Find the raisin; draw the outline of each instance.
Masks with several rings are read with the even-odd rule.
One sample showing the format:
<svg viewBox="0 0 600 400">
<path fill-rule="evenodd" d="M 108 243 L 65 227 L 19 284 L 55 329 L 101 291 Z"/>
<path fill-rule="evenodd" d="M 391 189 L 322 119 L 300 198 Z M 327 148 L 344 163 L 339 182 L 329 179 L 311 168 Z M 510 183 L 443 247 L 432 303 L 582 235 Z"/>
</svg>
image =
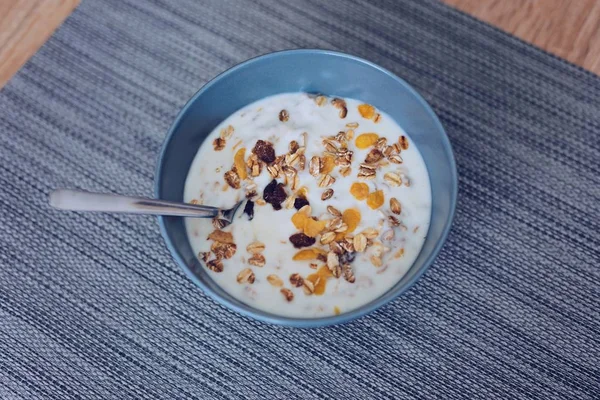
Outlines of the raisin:
<svg viewBox="0 0 600 400">
<path fill-rule="evenodd" d="M 250 221 L 251 220 L 252 220 L 254 216 L 254 202 L 250 200 L 248 200 L 245 205 L 244 209 L 244 213 L 248 215 Z"/>
<path fill-rule="evenodd" d="M 299 197 L 295 199 L 294 204 L 295 209 L 300 210 L 303 206 L 308 205 L 309 205 L 309 203 L 307 199 L 302 197 Z"/>
<path fill-rule="evenodd" d="M 263 198 L 266 202 L 271 204 L 276 211 L 282 209 L 281 204 L 287 197 L 286 192 L 282 183 L 278 183 L 274 178 L 265 188 L 263 192 Z"/>
<path fill-rule="evenodd" d="M 308 247 L 314 245 L 316 241 L 316 239 L 308 236 L 303 233 L 298 233 L 291 235 L 289 239 L 296 249 L 297 248 Z"/>
<path fill-rule="evenodd" d="M 342 264 L 347 264 L 353 262 L 356 256 L 356 253 L 354 252 L 346 252 L 340 256 L 339 261 Z"/>
<path fill-rule="evenodd" d="M 275 159 L 275 151 L 271 143 L 262 140 L 258 140 L 253 150 L 253 151 L 257 156 L 258 158 L 266 163 L 272 163 Z"/>
</svg>

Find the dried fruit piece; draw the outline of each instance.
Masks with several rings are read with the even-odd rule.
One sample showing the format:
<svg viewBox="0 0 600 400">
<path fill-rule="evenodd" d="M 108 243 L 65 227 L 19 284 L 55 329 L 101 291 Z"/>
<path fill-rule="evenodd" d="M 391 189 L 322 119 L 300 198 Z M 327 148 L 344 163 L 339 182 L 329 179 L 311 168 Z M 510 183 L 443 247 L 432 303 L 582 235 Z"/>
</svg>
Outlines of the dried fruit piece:
<svg viewBox="0 0 600 400">
<path fill-rule="evenodd" d="M 358 110 L 360 114 L 363 118 L 370 119 L 374 116 L 375 112 L 375 108 L 371 105 L 367 104 L 361 104 L 358 106 Z"/>
<path fill-rule="evenodd" d="M 320 173 L 325 174 L 329 174 L 334 169 L 335 165 L 335 159 L 333 156 L 325 155 L 321 161 L 321 166 Z"/>
<path fill-rule="evenodd" d="M 306 222 L 309 217 L 305 214 L 300 212 L 296 212 L 292 217 L 292 222 L 297 229 L 302 229 L 303 231 Z"/>
<path fill-rule="evenodd" d="M 230 232 L 226 232 L 221 230 L 215 230 L 208 235 L 207 239 L 220 242 L 223 243 L 233 244 L 233 236 Z"/>
<path fill-rule="evenodd" d="M 246 268 L 241 271 L 238 274 L 236 279 L 238 283 L 249 283 L 251 284 L 255 282 L 255 276 L 253 272 L 250 268 Z"/>
<path fill-rule="evenodd" d="M 320 249 L 316 248 L 312 248 L 308 249 L 304 249 L 298 252 L 293 256 L 293 260 L 297 261 L 312 260 L 318 259 L 319 254 L 320 255 L 326 255 L 326 252 Z"/>
<path fill-rule="evenodd" d="M 363 133 L 356 138 L 355 143 L 358 149 L 365 149 L 375 144 L 377 141 L 379 137 L 376 133 Z"/>
<path fill-rule="evenodd" d="M 255 266 L 259 267 L 263 267 L 265 265 L 266 261 L 265 257 L 261 254 L 253 254 L 253 256 L 252 257 L 248 259 L 248 263 Z"/>
<path fill-rule="evenodd" d="M 271 274 L 266 277 L 267 281 L 272 285 L 276 287 L 282 287 L 284 283 L 277 275 Z"/>
<path fill-rule="evenodd" d="M 364 252 L 367 246 L 367 240 L 366 236 L 362 234 L 358 234 L 353 238 L 353 242 L 354 250 L 358 252 Z"/>
<path fill-rule="evenodd" d="M 265 248 L 265 244 L 261 242 L 257 241 L 250 243 L 246 248 L 246 249 L 249 253 L 256 254 L 261 253 L 263 252 Z"/>
<path fill-rule="evenodd" d="M 214 272 L 219 273 L 223 271 L 223 264 L 221 260 L 217 259 L 213 260 L 212 260 L 207 263 L 207 268 Z"/>
<path fill-rule="evenodd" d="M 307 199 L 303 197 L 298 197 L 294 199 L 294 208 L 298 210 L 299 210 L 306 205 L 309 205 L 309 203 Z"/>
<path fill-rule="evenodd" d="M 393 172 L 389 172 L 384 175 L 384 180 L 391 186 L 396 187 L 401 185 L 402 184 L 402 180 L 399 174 Z"/>
<path fill-rule="evenodd" d="M 290 302 L 293 300 L 294 296 L 293 292 L 289 289 L 285 288 L 282 288 L 280 291 L 283 295 L 286 300 L 286 301 Z"/>
<path fill-rule="evenodd" d="M 235 254 L 237 247 L 234 243 L 225 243 L 214 241 L 211 246 L 211 250 L 215 255 L 219 259 L 223 258 L 228 259 L 232 257 Z"/>
<path fill-rule="evenodd" d="M 297 287 L 302 287 L 304 283 L 304 280 L 300 274 L 296 273 L 293 274 L 289 276 L 291 277 L 289 279 L 292 286 Z"/>
<path fill-rule="evenodd" d="M 325 190 L 321 196 L 321 200 L 324 201 L 329 199 L 333 196 L 334 192 L 334 190 L 330 188 L 330 189 Z"/>
<path fill-rule="evenodd" d="M 303 228 L 305 234 L 310 237 L 313 238 L 317 236 L 319 234 L 324 230 L 327 223 L 327 220 L 317 221 L 311 218 L 307 218 L 307 219 Z"/>
<path fill-rule="evenodd" d="M 377 190 L 377 191 L 370 193 L 367 197 L 367 205 L 372 209 L 376 209 L 380 207 L 384 204 L 384 194 L 382 190 Z"/>
<path fill-rule="evenodd" d="M 257 156 L 258 158 L 268 164 L 275 161 L 275 151 L 272 144 L 268 142 L 262 140 L 258 140 L 253 150 L 253 151 Z"/>
<path fill-rule="evenodd" d="M 278 117 L 281 122 L 287 122 L 289 119 L 289 113 L 287 110 L 283 109 L 284 110 L 281 110 Z"/>
<path fill-rule="evenodd" d="M 408 138 L 405 136 L 403 135 L 399 137 L 398 143 L 399 143 L 402 150 L 407 150 L 409 146 Z"/>
<path fill-rule="evenodd" d="M 395 214 L 401 214 L 401 209 L 402 211 L 401 204 L 396 198 L 392 197 L 391 199 L 390 197 L 390 207 L 391 211 Z"/>
<path fill-rule="evenodd" d="M 215 151 L 220 151 L 224 149 L 226 144 L 226 143 L 225 139 L 221 138 L 215 138 L 213 142 L 213 146 Z"/>
<path fill-rule="evenodd" d="M 248 215 L 250 221 L 251 220 L 252 220 L 254 216 L 254 202 L 250 200 L 248 200 L 245 205 L 244 210 L 243 212 Z"/>
<path fill-rule="evenodd" d="M 312 246 L 316 241 L 314 237 L 311 237 L 303 233 L 298 233 L 291 235 L 289 239 L 292 244 L 293 244 L 295 248 L 299 248 Z M 309 219 L 307 220 L 311 220 L 313 219 Z"/>
<path fill-rule="evenodd" d="M 357 200 L 362 200 L 366 199 L 369 194 L 369 187 L 366 183 L 356 182 L 351 185 L 350 192 Z"/>
<path fill-rule="evenodd" d="M 353 209 L 348 209 L 343 212 L 342 217 L 342 221 L 348 226 L 346 233 L 350 233 L 354 231 L 360 222 L 361 218 L 361 214 L 359 210 L 351 208 Z"/>
<path fill-rule="evenodd" d="M 247 178 L 247 175 L 245 159 L 245 148 L 241 148 L 239 149 L 238 149 L 234 156 L 234 164 L 236 168 L 237 174 L 238 174 L 240 179 L 243 180 Z"/>
<path fill-rule="evenodd" d="M 229 170 L 231 171 L 227 171 L 224 175 L 224 178 L 228 185 L 235 189 L 239 189 L 241 187 L 240 184 L 240 178 L 237 172 L 233 170 Z"/>
<path fill-rule="evenodd" d="M 263 198 L 266 202 L 271 204 L 276 211 L 282 209 L 281 204 L 287 197 L 284 187 L 283 183 L 278 183 L 274 178 L 265 188 L 263 192 Z"/>
</svg>

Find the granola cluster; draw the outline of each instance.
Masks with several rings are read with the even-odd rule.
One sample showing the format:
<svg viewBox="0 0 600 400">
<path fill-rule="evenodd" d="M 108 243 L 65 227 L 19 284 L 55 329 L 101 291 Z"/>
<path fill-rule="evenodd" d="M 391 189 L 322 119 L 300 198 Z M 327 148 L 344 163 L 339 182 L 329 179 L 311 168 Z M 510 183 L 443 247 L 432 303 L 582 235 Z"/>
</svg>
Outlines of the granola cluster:
<svg viewBox="0 0 600 400">
<path fill-rule="evenodd" d="M 301 288 L 304 295 L 324 295 L 328 281 L 341 278 L 351 284 L 356 281 L 352 264 L 358 254 L 367 253 L 372 265 L 377 268 L 383 265 L 383 255 L 391 250 L 384 243 L 394 240 L 396 228 L 406 230 L 399 217 L 402 212 L 402 204 L 394 197 L 387 199 L 382 189 L 371 191 L 366 181 L 375 179 L 380 172 L 383 180 L 389 187 L 409 186 L 410 182 L 400 169 L 382 172 L 382 168 L 404 163 L 401 153 L 409 148 L 408 140 L 404 135 L 392 141 L 373 132 L 355 134 L 360 122 L 348 122 L 344 131 L 322 138 L 322 152 L 306 157 L 307 133 L 303 133 L 301 142 L 290 141 L 287 153 L 277 155 L 273 143 L 267 140 L 258 140 L 251 150 L 242 147 L 235 151 L 231 168 L 223 173 L 224 188 L 243 189 L 247 200 L 244 211 L 249 219 L 253 219 L 255 207 L 270 204 L 274 211 L 293 208 L 297 211 L 291 216 L 291 222 L 297 231 L 287 239 L 297 251 L 291 257 L 291 261 L 305 261 L 310 273 L 294 272 L 287 278 L 272 274 L 265 277 L 269 284 L 278 288 L 286 301 L 291 302 L 294 298 L 293 288 Z M 301 185 L 299 173 L 305 169 L 321 191 L 315 196 L 325 203 L 336 195 L 332 187 L 337 179 L 354 178 L 348 194 L 360 202 L 365 201 L 368 207 L 381 213 L 382 217 L 377 225 L 357 232 L 362 216 L 358 208 L 340 210 L 329 204 L 325 215 L 314 215 L 308 197 L 308 188 Z M 210 271 L 223 272 L 223 261 L 232 257 L 237 249 L 231 233 L 222 231 L 218 221 L 213 221 L 216 229 L 207 238 L 212 241 L 211 251 L 198 254 Z M 252 268 L 265 266 L 266 260 L 264 255 L 265 243 L 253 242 L 245 248 L 249 256 L 243 259 L 248 266 L 242 269 L 237 276 L 237 283 L 251 285 L 257 280 Z M 315 96 L 314 101 L 320 108 L 329 102 L 336 109 L 340 119 L 348 118 L 347 102 L 339 98 L 328 99 L 324 96 Z M 357 107 L 361 117 L 377 123 L 383 118 L 372 105 L 362 104 Z M 213 143 L 214 151 L 222 151 L 235 128 L 228 126 Z M 261 190 L 253 179 L 264 173 L 269 174 L 270 182 Z M 295 117 L 283 108 L 276 116 L 281 123 L 287 123 Z M 360 150 L 369 150 L 363 161 L 357 161 L 351 145 Z M 404 250 L 400 249 L 393 255 L 400 258 Z"/>
</svg>

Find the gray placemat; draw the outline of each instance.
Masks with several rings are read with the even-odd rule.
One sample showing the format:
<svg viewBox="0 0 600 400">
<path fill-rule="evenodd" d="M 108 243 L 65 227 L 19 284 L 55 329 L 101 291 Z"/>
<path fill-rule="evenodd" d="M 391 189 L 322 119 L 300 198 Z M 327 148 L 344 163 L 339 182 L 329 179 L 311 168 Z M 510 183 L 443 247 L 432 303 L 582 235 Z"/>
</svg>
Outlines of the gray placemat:
<svg viewBox="0 0 600 400">
<path fill-rule="evenodd" d="M 298 1 L 86 0 L 0 94 L 0 398 L 188 398 L 285 398 L 486 398 L 592 399 L 600 393 L 600 224 L 600 79 L 434 1 Z M 365 57 L 397 73 L 421 92 L 438 113 L 454 145 L 460 177 L 459 206 L 449 241 L 432 268 L 408 294 L 370 316 L 344 326 L 315 330 L 298 330 L 266 325 L 241 317 L 211 301 L 182 274 L 164 247 L 155 218 L 61 213 L 48 209 L 47 194 L 51 188 L 64 186 L 151 196 L 155 159 L 170 122 L 187 99 L 212 76 L 245 59 L 274 50 L 300 47 L 332 48 Z"/>
</svg>

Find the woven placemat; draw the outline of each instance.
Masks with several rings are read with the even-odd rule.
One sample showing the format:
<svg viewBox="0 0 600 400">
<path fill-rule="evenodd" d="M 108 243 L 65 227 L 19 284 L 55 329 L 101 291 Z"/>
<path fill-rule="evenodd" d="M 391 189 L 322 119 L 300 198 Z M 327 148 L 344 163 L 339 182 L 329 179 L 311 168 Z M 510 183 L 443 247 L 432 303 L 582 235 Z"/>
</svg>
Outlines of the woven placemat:
<svg viewBox="0 0 600 400">
<path fill-rule="evenodd" d="M 401 398 L 447 399 L 486 398 L 597 399 L 600 392 L 600 78 L 434 1 L 321 1 L 317 0 L 253 1 L 89 0 L 83 3 L 43 48 L 0 93 L 0 398 L 184 398 L 188 399 Z M 53 187 L 71 187 L 151 196 L 155 161 L 168 126 L 188 98 L 211 77 L 244 59 L 275 50 L 300 47 L 336 49 L 367 58 L 400 75 L 421 92 L 439 115 L 454 145 L 460 178 L 458 211 L 448 242 L 434 265 L 411 291 L 377 312 L 345 326 L 313 330 L 300 330 L 266 325 L 240 316 L 216 304 L 182 274 L 164 247 L 155 218 L 116 215 L 66 214 L 49 209 L 46 196 Z"/>
</svg>

